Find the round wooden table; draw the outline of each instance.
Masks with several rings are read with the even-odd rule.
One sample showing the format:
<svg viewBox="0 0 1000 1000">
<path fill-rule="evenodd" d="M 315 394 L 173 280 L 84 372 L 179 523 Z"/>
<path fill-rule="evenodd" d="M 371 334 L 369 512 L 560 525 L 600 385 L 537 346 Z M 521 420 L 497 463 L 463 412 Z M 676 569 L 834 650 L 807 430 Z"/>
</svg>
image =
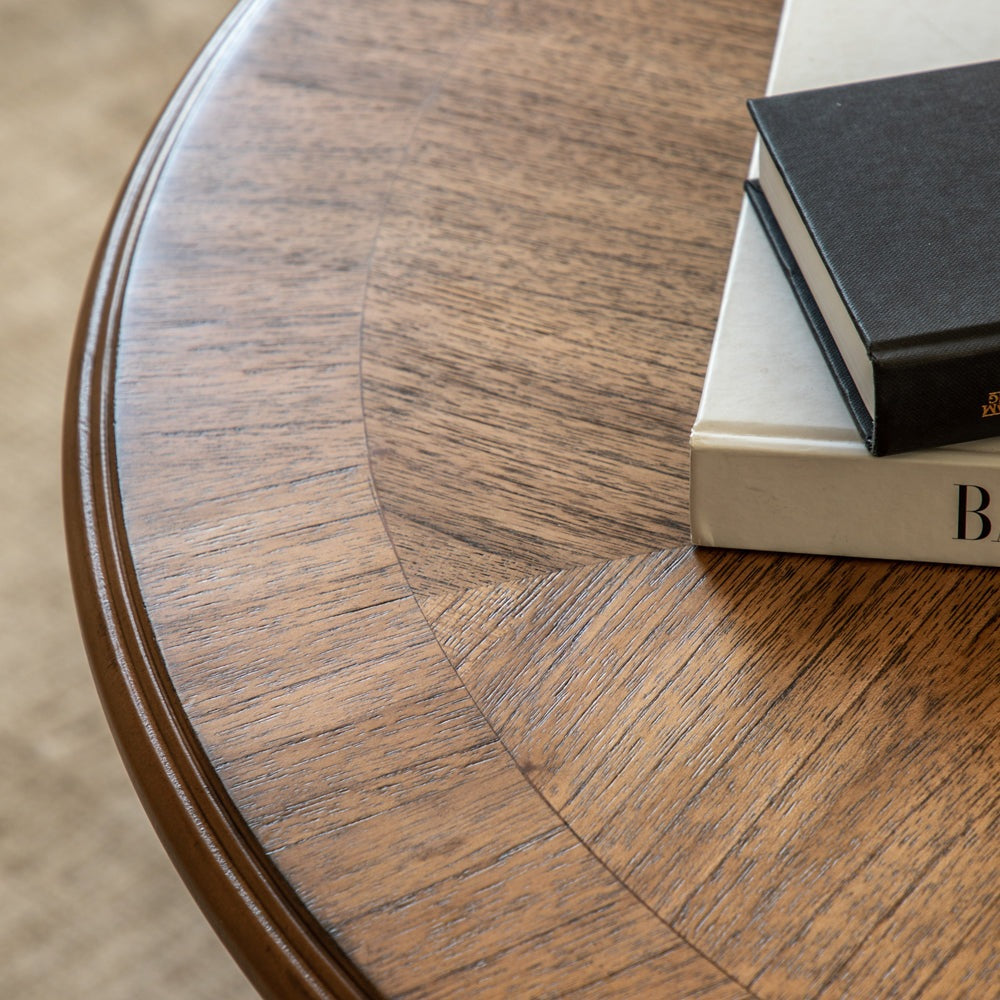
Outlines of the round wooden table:
<svg viewBox="0 0 1000 1000">
<path fill-rule="evenodd" d="M 688 542 L 687 440 L 705 368 L 753 136 L 742 101 L 764 90 L 779 3 L 533 0 L 250 0 L 237 8 L 188 75 L 151 134 L 110 224 L 84 305 L 67 408 L 67 514 L 73 574 L 92 666 L 124 755 L 161 836 L 202 905 L 261 992 L 275 996 L 777 998 L 997 996 L 1000 725 L 996 582 L 994 571 L 692 549 Z"/>
</svg>

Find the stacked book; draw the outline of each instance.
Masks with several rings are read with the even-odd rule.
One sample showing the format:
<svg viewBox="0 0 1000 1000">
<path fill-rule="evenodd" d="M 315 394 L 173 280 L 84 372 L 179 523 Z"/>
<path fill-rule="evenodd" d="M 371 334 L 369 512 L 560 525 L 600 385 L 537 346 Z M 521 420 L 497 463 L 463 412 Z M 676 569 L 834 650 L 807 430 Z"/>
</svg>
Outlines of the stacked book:
<svg viewBox="0 0 1000 1000">
<path fill-rule="evenodd" d="M 786 0 L 766 97 L 749 102 L 761 139 L 755 151 L 699 411 L 691 436 L 691 520 L 695 544 L 770 550 L 991 565 L 1000 563 L 1000 61 L 1000 21 L 991 5 L 967 0 L 943 7 L 928 1 Z"/>
</svg>

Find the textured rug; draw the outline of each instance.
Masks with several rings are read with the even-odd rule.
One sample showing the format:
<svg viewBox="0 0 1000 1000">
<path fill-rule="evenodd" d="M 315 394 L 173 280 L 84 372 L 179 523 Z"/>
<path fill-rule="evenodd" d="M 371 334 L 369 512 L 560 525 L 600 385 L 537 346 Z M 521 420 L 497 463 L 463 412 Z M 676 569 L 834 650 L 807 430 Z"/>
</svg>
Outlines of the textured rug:
<svg viewBox="0 0 1000 1000">
<path fill-rule="evenodd" d="M 61 997 L 137 1000 L 251 997 L 255 995 L 188 895 L 151 829 L 119 760 L 99 705 L 80 640 L 68 581 L 60 506 L 60 425 L 66 369 L 74 323 L 92 253 L 130 161 L 177 79 L 231 5 L 228 0 L 0 0 L 0 254 L 0 567 L 0 891 L 0 996 L 13 1000 Z"/>
</svg>

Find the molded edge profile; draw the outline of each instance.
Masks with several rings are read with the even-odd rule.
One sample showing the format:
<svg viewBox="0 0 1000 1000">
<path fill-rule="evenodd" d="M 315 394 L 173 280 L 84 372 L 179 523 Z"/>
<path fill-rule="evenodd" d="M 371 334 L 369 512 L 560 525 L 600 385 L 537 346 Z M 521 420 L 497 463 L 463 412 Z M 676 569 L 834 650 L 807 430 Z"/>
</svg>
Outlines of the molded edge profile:
<svg viewBox="0 0 1000 1000">
<path fill-rule="evenodd" d="M 118 490 L 113 419 L 115 360 L 122 305 L 137 237 L 165 162 L 206 81 L 266 0 L 242 0 L 211 38 L 178 87 L 147 138 L 122 189 L 97 252 L 82 302 L 70 364 L 63 427 L 63 504 L 69 565 L 81 629 L 96 685 L 118 748 L 154 828 L 199 906 L 251 982 L 265 996 L 356 1000 L 380 995 L 306 909 L 265 854 L 214 773 L 178 701 L 147 619 L 127 545 Z"/>
</svg>

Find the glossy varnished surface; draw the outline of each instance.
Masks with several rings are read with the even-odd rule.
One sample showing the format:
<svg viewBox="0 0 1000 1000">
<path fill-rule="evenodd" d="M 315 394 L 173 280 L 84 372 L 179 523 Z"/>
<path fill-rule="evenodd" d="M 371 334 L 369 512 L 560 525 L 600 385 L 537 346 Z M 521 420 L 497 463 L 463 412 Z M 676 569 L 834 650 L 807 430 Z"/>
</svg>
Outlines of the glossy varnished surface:
<svg viewBox="0 0 1000 1000">
<path fill-rule="evenodd" d="M 85 306 L 67 419 L 68 517 L 75 581 L 95 671 L 125 755 L 166 843 L 236 955 L 265 993 L 291 995 L 686 997 L 982 996 L 997 992 L 997 647 L 990 572 L 692 550 L 687 544 L 687 432 L 694 415 L 752 138 L 741 101 L 762 89 L 777 21 L 776 4 L 698 3 L 366 3 L 272 0 L 240 7 L 167 112 L 124 196 Z"/>
</svg>

